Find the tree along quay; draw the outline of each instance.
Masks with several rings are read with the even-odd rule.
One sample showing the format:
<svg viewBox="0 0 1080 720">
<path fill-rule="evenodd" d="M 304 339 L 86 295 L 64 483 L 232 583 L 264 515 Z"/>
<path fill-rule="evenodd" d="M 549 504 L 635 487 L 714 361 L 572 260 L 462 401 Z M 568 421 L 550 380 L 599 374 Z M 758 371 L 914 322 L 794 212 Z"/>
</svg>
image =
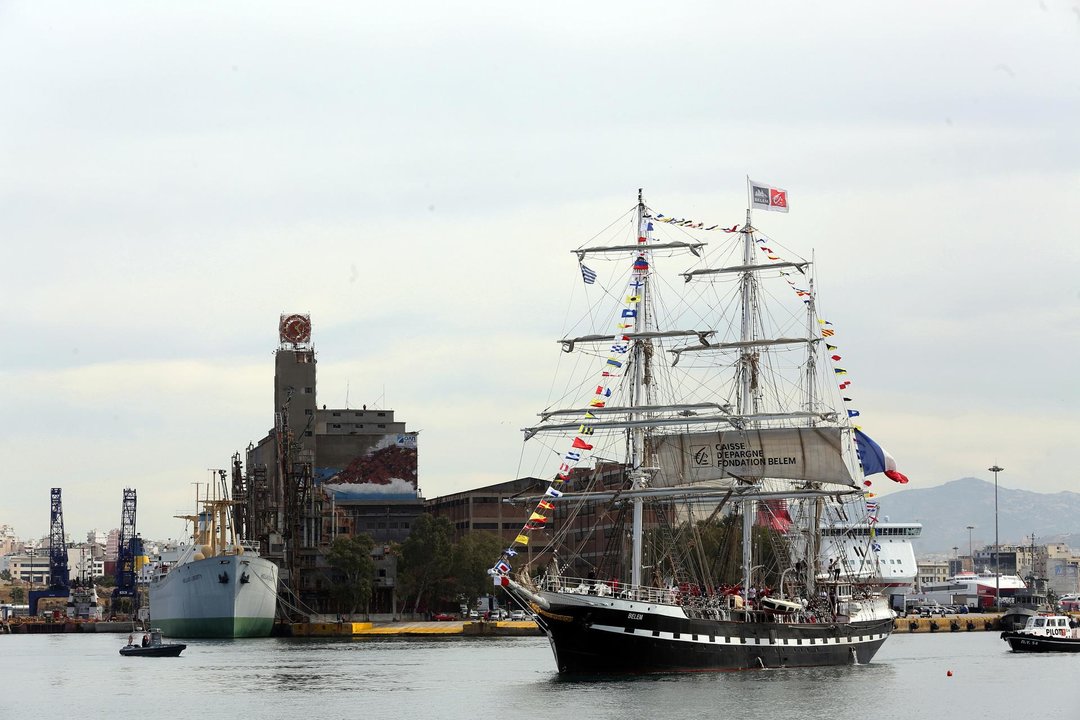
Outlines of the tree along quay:
<svg viewBox="0 0 1080 720">
<path fill-rule="evenodd" d="M 424 513 L 417 517 L 405 542 L 388 546 L 388 552 L 396 561 L 395 577 L 378 578 L 378 582 L 393 587 L 393 607 L 383 614 L 401 617 L 475 606 L 478 598 L 491 592 L 490 564 L 505 543 L 496 533 L 477 532 L 453 541 L 453 528 L 448 519 Z M 330 583 L 330 605 L 313 612 L 306 606 L 292 616 L 293 620 L 304 621 L 320 614 L 336 611 L 345 615 L 361 614 L 374 619 L 370 603 L 376 578 L 374 565 L 370 562 L 371 548 L 370 541 L 359 535 L 351 539 L 339 538 L 335 540 L 327 557 L 329 567 L 335 572 Z"/>
</svg>

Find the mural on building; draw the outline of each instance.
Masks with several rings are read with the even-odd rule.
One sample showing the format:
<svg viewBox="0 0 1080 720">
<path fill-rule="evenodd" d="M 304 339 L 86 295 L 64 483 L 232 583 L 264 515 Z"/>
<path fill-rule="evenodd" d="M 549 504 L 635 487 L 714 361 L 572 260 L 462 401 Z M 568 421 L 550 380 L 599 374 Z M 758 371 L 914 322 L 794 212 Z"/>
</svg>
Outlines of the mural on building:
<svg viewBox="0 0 1080 720">
<path fill-rule="evenodd" d="M 333 435 L 321 436 L 315 470 L 315 483 L 338 500 L 415 500 L 417 496 L 417 432 L 370 436 L 372 441 L 360 454 L 356 456 L 356 436 L 342 436 L 348 440 L 338 452 L 334 445 L 337 438 Z"/>
</svg>

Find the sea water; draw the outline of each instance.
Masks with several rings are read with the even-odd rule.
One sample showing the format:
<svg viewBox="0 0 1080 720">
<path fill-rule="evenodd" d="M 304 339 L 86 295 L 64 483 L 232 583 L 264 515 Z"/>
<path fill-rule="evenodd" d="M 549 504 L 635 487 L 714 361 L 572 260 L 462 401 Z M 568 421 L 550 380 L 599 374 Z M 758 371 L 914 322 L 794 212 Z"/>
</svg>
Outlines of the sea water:
<svg viewBox="0 0 1080 720">
<path fill-rule="evenodd" d="M 86 720 L 135 716 L 200 720 L 222 718 L 311 720 L 347 718 L 424 718 L 469 719 L 512 716 L 548 720 L 580 718 L 731 718 L 760 720 L 902 718 L 1004 718 L 1015 714 L 1047 720 L 1080 719 L 1080 654 L 1013 654 L 995 631 L 924 635 L 896 634 L 887 641 L 872 663 L 859 666 L 571 679 L 558 676 L 546 638 L 346 639 L 297 639 L 191 640 L 180 658 L 131 658 L 118 655 L 127 636 L 104 634 L 0 635 L 0 720 L 29 720 L 64 717 Z"/>
</svg>

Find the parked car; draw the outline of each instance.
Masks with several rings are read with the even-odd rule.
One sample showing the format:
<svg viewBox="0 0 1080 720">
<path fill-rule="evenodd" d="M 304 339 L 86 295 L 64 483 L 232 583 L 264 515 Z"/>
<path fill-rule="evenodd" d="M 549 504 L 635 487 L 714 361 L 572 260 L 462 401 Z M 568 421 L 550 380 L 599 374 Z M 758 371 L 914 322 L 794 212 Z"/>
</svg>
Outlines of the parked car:
<svg viewBox="0 0 1080 720">
<path fill-rule="evenodd" d="M 452 621 L 457 620 L 457 616 L 451 613 L 437 613 L 432 616 L 432 620 L 439 621 Z"/>
<path fill-rule="evenodd" d="M 520 610 L 512 610 L 509 615 L 509 619 L 513 621 L 523 621 L 528 619 L 528 617 L 524 611 Z"/>
<path fill-rule="evenodd" d="M 936 616 L 943 617 L 946 615 L 946 611 L 944 607 L 939 605 L 925 605 L 919 607 L 919 616 L 928 618 Z"/>
</svg>

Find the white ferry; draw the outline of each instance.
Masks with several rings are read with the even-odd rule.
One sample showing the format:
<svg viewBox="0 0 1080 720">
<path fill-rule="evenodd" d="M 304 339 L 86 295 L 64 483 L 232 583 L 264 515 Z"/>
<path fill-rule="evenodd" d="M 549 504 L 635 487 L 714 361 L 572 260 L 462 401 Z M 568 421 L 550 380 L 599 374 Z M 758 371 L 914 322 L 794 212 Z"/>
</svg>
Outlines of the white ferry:
<svg viewBox="0 0 1080 720">
<path fill-rule="evenodd" d="M 981 572 L 962 572 L 949 578 L 945 582 L 923 584 L 920 596 L 931 602 L 942 604 L 951 604 L 960 603 L 980 607 L 996 606 L 995 597 L 998 592 L 1004 601 L 1027 589 L 1025 582 L 1017 575 L 998 575 L 992 572 Z"/>
<path fill-rule="evenodd" d="M 871 528 L 866 524 L 835 524 L 824 527 L 821 531 L 823 537 L 838 540 L 831 546 L 843 555 L 837 559 L 845 574 L 857 585 L 861 580 L 880 587 L 882 593 L 890 598 L 890 606 L 895 609 L 904 607 L 903 597 L 910 592 L 919 573 L 912 542 L 921 536 L 922 523 L 885 522 L 877 523 L 873 527 L 877 551 L 865 552 Z M 899 597 L 898 605 L 892 597 Z M 828 558 L 831 563 L 835 556 Z"/>
</svg>

